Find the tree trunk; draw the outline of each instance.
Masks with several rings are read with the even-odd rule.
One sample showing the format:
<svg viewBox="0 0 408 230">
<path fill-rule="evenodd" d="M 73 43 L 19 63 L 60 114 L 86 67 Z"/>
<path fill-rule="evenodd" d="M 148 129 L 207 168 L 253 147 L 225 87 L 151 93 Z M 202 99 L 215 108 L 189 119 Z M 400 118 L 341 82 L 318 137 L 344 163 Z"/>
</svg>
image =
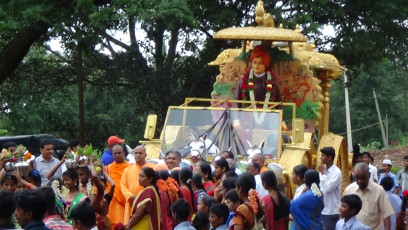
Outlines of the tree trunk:
<svg viewBox="0 0 408 230">
<path fill-rule="evenodd" d="M 31 46 L 38 38 L 47 32 L 48 27 L 45 25 L 32 25 L 25 28 L 21 31 L 17 33 L 13 40 L 8 43 L 0 52 L 0 84 L 2 84 L 14 71 L 22 61 L 26 54 L 28 53 Z"/>
<path fill-rule="evenodd" d="M 81 46 L 78 44 L 76 51 L 76 55 L 75 59 L 78 85 L 78 100 L 79 110 L 78 108 L 79 114 L 79 127 L 80 145 L 83 146 L 85 145 L 85 131 L 84 110 L 84 101 L 83 97 L 84 87 L 84 75 L 83 70 L 82 51 Z"/>
</svg>

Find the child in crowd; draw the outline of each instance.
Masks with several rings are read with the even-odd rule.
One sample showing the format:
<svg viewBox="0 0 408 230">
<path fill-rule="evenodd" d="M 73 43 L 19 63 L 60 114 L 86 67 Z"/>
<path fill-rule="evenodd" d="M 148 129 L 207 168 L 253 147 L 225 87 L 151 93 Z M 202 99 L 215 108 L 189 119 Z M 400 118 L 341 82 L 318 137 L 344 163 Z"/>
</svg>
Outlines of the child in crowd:
<svg viewBox="0 0 408 230">
<path fill-rule="evenodd" d="M 215 198 L 208 196 L 204 196 L 200 201 L 197 206 L 198 212 L 205 212 L 209 213 L 211 206 L 217 203 L 217 200 L 216 202 Z"/>
<path fill-rule="evenodd" d="M 392 178 L 390 177 L 384 177 L 381 181 L 381 185 L 384 189 L 389 200 L 394 210 L 394 215 L 393 213 L 390 217 L 391 227 L 390 229 L 395 229 L 396 223 L 396 218 L 399 214 L 401 210 L 402 201 L 400 197 L 396 194 L 392 193 L 391 190 L 393 188 L 394 182 Z"/>
<path fill-rule="evenodd" d="M 224 198 L 224 202 L 227 206 L 229 210 L 229 216 L 226 222 L 227 226 L 229 226 L 229 224 L 232 219 L 237 208 L 243 203 L 242 200 L 240 200 L 238 195 L 235 189 L 231 189 L 233 190 L 228 191 L 225 196 Z"/>
<path fill-rule="evenodd" d="M 339 209 L 342 219 L 339 220 L 336 225 L 336 230 L 341 230 L 345 229 L 352 230 L 369 230 L 370 228 L 364 225 L 359 221 L 357 220 L 356 216 L 360 211 L 362 207 L 362 202 L 359 196 L 354 194 L 349 194 L 351 195 L 345 195 L 341 200 L 341 204 Z"/>
<path fill-rule="evenodd" d="M 15 205 L 13 201 L 13 193 L 7 190 L 0 190 L 0 229 L 17 229 L 21 226 L 16 226 L 13 222 L 13 214 L 15 209 Z"/>
<path fill-rule="evenodd" d="M 18 182 L 17 178 L 9 173 L 5 173 L 1 179 L 0 186 L 1 184 L 1 189 L 10 191 L 10 192 L 14 193 L 16 189 Z"/>
<path fill-rule="evenodd" d="M 223 179 L 222 186 L 222 197 L 225 197 L 226 193 L 232 189 L 235 189 L 235 184 L 237 177 L 229 177 L 224 180 Z"/>
<path fill-rule="evenodd" d="M 28 182 L 36 186 L 37 187 L 41 187 L 41 177 L 36 169 L 31 171 L 30 171 L 27 177 L 27 182 Z M 52 183 L 48 184 L 51 185 L 51 184 Z"/>
<path fill-rule="evenodd" d="M 227 205 L 223 204 L 216 204 L 211 207 L 210 212 L 209 221 L 213 230 L 228 230 L 228 226 L 227 226 L 226 222 L 229 216 L 229 209 Z"/>
<path fill-rule="evenodd" d="M 393 193 L 398 194 L 399 190 L 399 186 L 397 180 L 397 178 L 395 174 L 391 172 L 392 164 L 391 160 L 387 159 L 384 159 L 382 163 L 382 168 L 384 172 L 385 173 L 381 173 L 379 178 L 378 183 L 381 184 L 382 179 L 386 177 L 390 177 L 392 178 L 394 183 L 393 182 L 393 187 L 391 190 Z"/>
<path fill-rule="evenodd" d="M 210 229 L 209 214 L 210 213 L 204 212 L 197 212 L 195 215 L 195 216 L 192 221 L 192 226 L 197 230 L 208 230 Z"/>
<path fill-rule="evenodd" d="M 23 190 L 27 190 L 27 186 L 21 181 L 18 181 L 18 182 L 15 192 L 21 191 Z M 26 177 L 22 176 L 21 178 L 24 180 L 26 180 Z"/>
<path fill-rule="evenodd" d="M 194 192 L 195 200 L 195 204 L 198 204 L 204 196 L 207 196 L 207 194 L 205 190 L 203 185 L 202 180 L 203 179 L 201 175 L 197 173 L 194 173 L 192 177 L 192 179 L 191 186 Z"/>
</svg>

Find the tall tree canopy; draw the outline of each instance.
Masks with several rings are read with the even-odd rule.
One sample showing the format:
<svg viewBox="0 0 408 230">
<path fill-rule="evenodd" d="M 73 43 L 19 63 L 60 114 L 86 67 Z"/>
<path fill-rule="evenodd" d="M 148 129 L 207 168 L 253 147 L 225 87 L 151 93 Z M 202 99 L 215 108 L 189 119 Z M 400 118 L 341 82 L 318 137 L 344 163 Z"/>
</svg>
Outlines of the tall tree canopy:
<svg viewBox="0 0 408 230">
<path fill-rule="evenodd" d="M 208 97 L 218 69 L 206 66 L 224 48 L 241 46 L 237 42 L 212 40 L 213 33 L 225 27 L 254 25 L 253 11 L 257 0 L 244 1 L 202 0 L 150 0 L 146 1 L 124 0 L 67 0 L 46 2 L 22 0 L 0 1 L 0 96 L 2 122 L 0 129 L 7 129 L 9 134 L 20 134 L 48 132 L 72 138 L 78 136 L 78 103 L 77 88 L 79 72 L 83 75 L 86 134 L 88 139 L 96 140 L 102 146 L 107 136 L 117 133 L 135 143 L 140 139 L 144 126 L 144 119 L 148 113 L 158 113 L 161 125 L 169 105 L 180 104 L 186 96 Z M 275 17 L 276 26 L 282 23 L 284 27 L 295 28 L 296 24 L 300 25 L 304 34 L 315 40 L 318 50 L 334 53 L 342 63 L 352 70 L 350 74 L 354 78 L 362 71 L 370 70 L 385 58 L 404 70 L 406 63 L 408 28 L 407 24 L 408 12 L 405 1 L 377 2 L 372 0 L 356 1 L 345 0 L 337 1 L 322 0 L 318 1 L 287 0 L 283 1 L 265 1 L 265 9 Z M 47 42 L 54 38 L 60 39 L 64 52 L 59 52 L 48 47 Z M 334 26 L 336 37 L 325 37 L 320 30 L 326 25 Z M 128 37 L 124 40 L 115 32 L 120 31 Z"/>
</svg>

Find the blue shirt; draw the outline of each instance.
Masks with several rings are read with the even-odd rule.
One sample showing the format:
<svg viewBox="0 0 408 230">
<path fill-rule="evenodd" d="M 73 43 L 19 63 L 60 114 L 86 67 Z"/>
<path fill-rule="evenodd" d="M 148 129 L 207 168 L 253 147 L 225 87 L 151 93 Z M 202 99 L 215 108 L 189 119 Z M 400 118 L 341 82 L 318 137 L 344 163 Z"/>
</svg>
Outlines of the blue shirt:
<svg viewBox="0 0 408 230">
<path fill-rule="evenodd" d="M 370 228 L 364 225 L 359 221 L 357 220 L 356 216 L 351 217 L 346 223 L 344 218 L 339 220 L 336 224 L 336 226 L 335 230 L 370 230 Z"/>
<path fill-rule="evenodd" d="M 223 224 L 225 225 L 222 225 L 216 228 L 215 230 L 228 230 L 228 228 L 227 224 Z"/>
<path fill-rule="evenodd" d="M 396 225 L 396 218 L 401 210 L 401 206 L 402 202 L 401 198 L 397 195 L 391 192 L 391 191 L 387 191 L 385 192 L 390 201 L 391 204 L 393 208 L 395 213 L 390 216 L 391 228 L 389 229 L 395 229 Z"/>
<path fill-rule="evenodd" d="M 176 230 L 196 230 L 193 226 L 192 227 L 189 221 L 185 221 L 180 223 L 173 229 Z"/>
<path fill-rule="evenodd" d="M 399 187 L 396 175 L 391 172 L 389 172 L 388 175 L 389 178 L 390 176 L 393 180 L 394 182 L 393 189 L 392 187 L 391 191 L 395 191 L 393 190 L 397 187 Z M 382 179 L 385 177 L 385 173 L 381 173 L 380 176 L 378 183 L 379 184 L 381 184 Z"/>
<path fill-rule="evenodd" d="M 228 227 L 229 225 L 230 227 L 230 223 L 234 216 L 235 216 L 235 212 L 231 212 L 230 211 L 229 216 L 226 223 Z"/>
<path fill-rule="evenodd" d="M 112 163 L 113 163 L 114 159 L 112 155 L 112 151 L 107 149 L 105 150 L 104 151 L 101 158 L 102 163 L 106 166 Z"/>
</svg>

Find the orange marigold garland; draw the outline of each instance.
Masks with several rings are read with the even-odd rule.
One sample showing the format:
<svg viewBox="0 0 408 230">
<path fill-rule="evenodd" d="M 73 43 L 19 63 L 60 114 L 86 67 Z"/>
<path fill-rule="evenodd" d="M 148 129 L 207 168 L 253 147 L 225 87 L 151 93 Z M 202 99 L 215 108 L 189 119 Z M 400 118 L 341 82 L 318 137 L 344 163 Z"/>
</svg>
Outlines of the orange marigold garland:
<svg viewBox="0 0 408 230">
<path fill-rule="evenodd" d="M 168 177 L 166 181 L 169 189 L 171 191 L 174 193 L 177 193 L 179 190 L 179 186 L 176 180 L 170 177 Z"/>
<path fill-rule="evenodd" d="M 248 198 L 250 202 L 250 205 L 255 215 L 259 214 L 258 213 L 258 206 L 261 205 L 262 208 L 262 203 L 259 203 L 259 204 L 257 203 L 262 201 L 259 196 L 259 195 L 256 190 L 252 189 L 249 192 Z"/>
<path fill-rule="evenodd" d="M 167 184 L 164 180 L 160 179 L 156 182 L 158 188 L 160 188 L 158 189 L 165 192 L 169 191 L 169 188 Z"/>
</svg>

